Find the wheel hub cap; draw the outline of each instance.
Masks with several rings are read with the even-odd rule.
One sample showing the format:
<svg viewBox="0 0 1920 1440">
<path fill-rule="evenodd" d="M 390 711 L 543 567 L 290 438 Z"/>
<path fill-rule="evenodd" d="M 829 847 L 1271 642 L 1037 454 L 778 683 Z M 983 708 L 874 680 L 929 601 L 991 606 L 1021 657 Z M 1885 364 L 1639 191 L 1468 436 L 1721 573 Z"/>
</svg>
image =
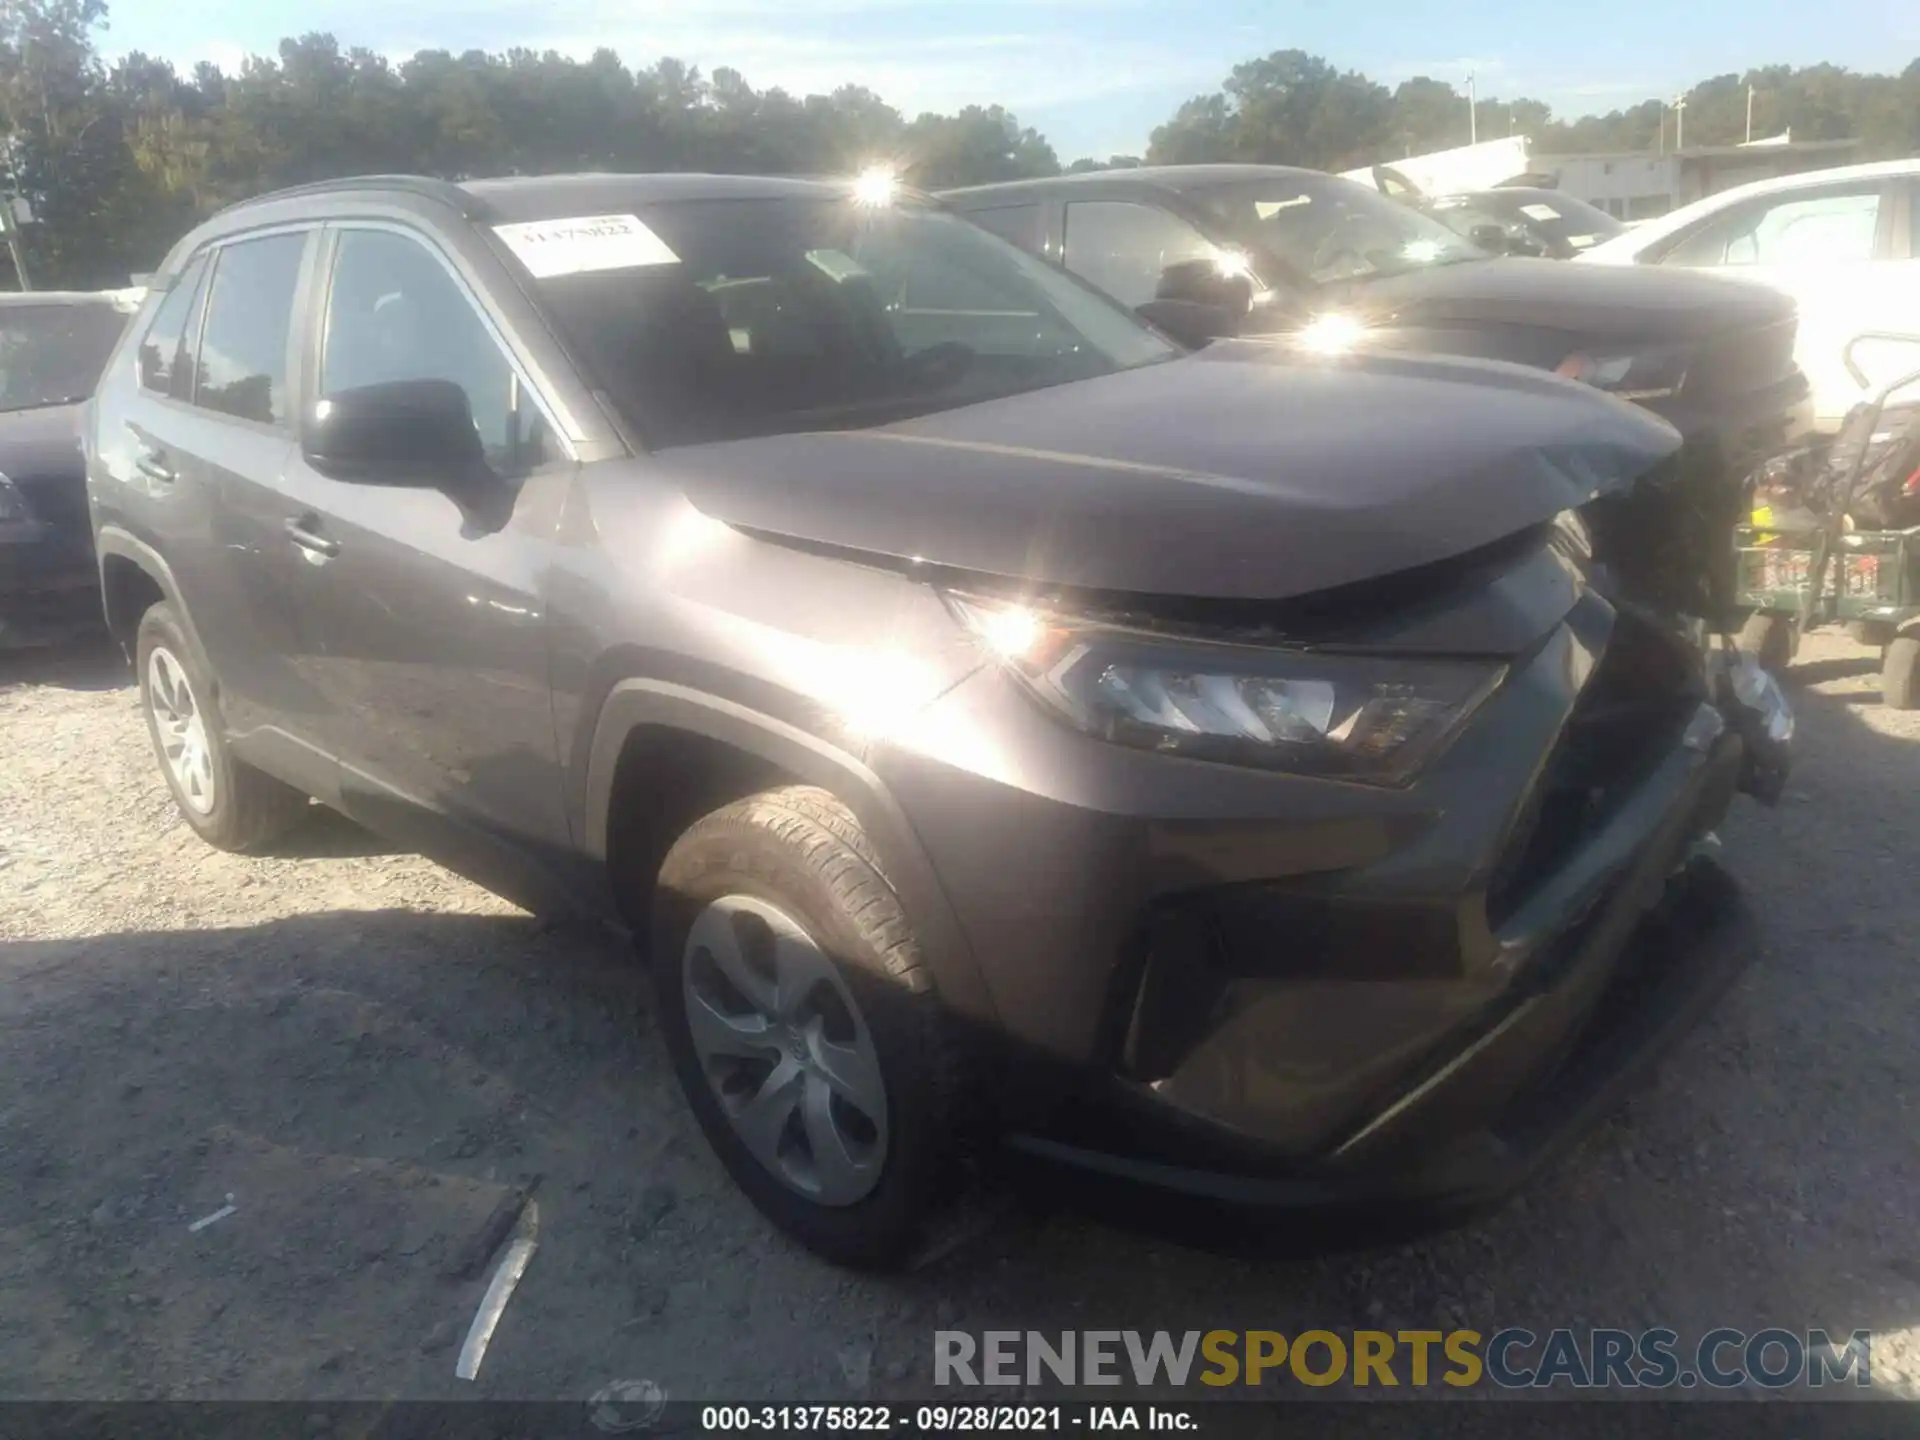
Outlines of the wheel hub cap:
<svg viewBox="0 0 1920 1440">
<path fill-rule="evenodd" d="M 880 1064 L 866 1021 L 837 967 L 797 921 L 769 904 L 746 896 L 727 896 L 706 907 L 689 932 L 683 955 L 683 997 L 694 1050 L 719 1106 L 748 1152 L 783 1184 L 818 1204 L 843 1207 L 860 1201 L 880 1182 L 888 1139 L 887 1099 Z"/>
<path fill-rule="evenodd" d="M 147 680 L 148 701 L 161 754 L 182 803 L 199 815 L 211 812 L 217 800 L 214 770 L 205 716 L 181 663 L 167 649 L 158 647 L 150 653 Z"/>
</svg>

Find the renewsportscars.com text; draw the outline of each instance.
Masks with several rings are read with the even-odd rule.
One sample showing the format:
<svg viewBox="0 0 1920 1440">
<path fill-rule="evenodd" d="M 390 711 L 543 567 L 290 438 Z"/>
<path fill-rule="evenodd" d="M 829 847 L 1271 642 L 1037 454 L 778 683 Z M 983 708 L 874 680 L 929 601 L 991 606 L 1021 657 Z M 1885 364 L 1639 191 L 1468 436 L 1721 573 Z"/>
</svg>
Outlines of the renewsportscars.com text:
<svg viewBox="0 0 1920 1440">
<path fill-rule="evenodd" d="M 1715 1329 L 1686 1344 L 1675 1330 L 1555 1329 L 1543 1334 L 1512 1326 L 1486 1334 L 1474 1330 L 1236 1331 L 934 1332 L 934 1380 L 940 1386 L 1155 1385 L 1224 1387 L 1293 1384 L 1317 1387 L 1492 1386 L 1509 1389 L 1659 1389 L 1871 1385 L 1871 1331 L 1854 1331 L 1838 1342 L 1825 1331 Z"/>
</svg>

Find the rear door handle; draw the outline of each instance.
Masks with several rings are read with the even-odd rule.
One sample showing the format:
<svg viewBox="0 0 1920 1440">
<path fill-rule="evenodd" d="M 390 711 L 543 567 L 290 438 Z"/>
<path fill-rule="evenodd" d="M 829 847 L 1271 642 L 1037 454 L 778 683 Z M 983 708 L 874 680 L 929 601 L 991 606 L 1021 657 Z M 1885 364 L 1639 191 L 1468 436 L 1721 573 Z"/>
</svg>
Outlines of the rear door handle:
<svg viewBox="0 0 1920 1440">
<path fill-rule="evenodd" d="M 303 516 L 285 521 L 285 530 L 295 545 L 314 556 L 326 559 L 336 557 L 341 549 L 338 543 L 314 532 L 311 527 L 316 517 Z"/>
<path fill-rule="evenodd" d="M 151 479 L 162 483 L 171 484 L 178 480 L 177 472 L 171 467 L 164 452 L 154 448 L 143 448 L 136 453 L 134 465 L 139 472 Z"/>
</svg>

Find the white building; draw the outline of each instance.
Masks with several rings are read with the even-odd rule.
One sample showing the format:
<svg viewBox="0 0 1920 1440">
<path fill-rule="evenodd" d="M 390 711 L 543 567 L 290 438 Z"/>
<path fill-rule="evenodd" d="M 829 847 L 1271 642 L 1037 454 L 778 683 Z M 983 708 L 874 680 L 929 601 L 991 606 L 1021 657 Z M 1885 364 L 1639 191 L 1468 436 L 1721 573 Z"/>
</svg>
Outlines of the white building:
<svg viewBox="0 0 1920 1440">
<path fill-rule="evenodd" d="M 1705 196 L 1751 181 L 1849 163 L 1859 141 L 1849 139 L 1811 142 L 1769 141 L 1745 145 L 1692 147 L 1664 154 L 1641 152 L 1532 156 L 1532 168 L 1538 173 L 1555 177 L 1559 190 L 1595 205 L 1622 220 L 1649 219 Z"/>
</svg>

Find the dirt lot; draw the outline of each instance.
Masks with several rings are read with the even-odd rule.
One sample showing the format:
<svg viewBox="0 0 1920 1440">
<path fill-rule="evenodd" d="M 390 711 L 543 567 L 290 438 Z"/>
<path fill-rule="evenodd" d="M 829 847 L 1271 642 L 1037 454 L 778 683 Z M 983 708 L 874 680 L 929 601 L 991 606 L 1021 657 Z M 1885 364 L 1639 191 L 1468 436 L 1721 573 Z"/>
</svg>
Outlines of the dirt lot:
<svg viewBox="0 0 1920 1440">
<path fill-rule="evenodd" d="M 1920 1388 L 1920 1068 L 1913 1039 L 1920 997 L 1920 720 L 1879 707 L 1872 658 L 1840 639 L 1813 638 L 1799 668 L 1804 757 L 1785 803 L 1772 814 L 1745 803 L 1725 834 L 1728 863 L 1748 881 L 1772 937 L 1763 961 L 1612 1122 L 1516 1205 L 1468 1230 L 1378 1253 L 1259 1265 L 1199 1254 L 1070 1218 L 1006 1218 L 950 1260 L 893 1281 L 845 1276 L 776 1239 L 725 1180 L 675 1094 L 634 963 L 611 942 L 550 930 L 416 857 L 392 854 L 323 811 L 284 857 L 242 860 L 205 849 L 175 820 L 122 672 L 98 657 L 0 661 L 0 1271 L 0 1396 L 585 1396 L 613 1378 L 650 1378 L 678 1397 L 844 1398 L 927 1392 L 934 1328 L 1186 1328 L 1671 1326 L 1690 1337 L 1715 1326 L 1873 1328 L 1876 1390 Z M 483 1285 L 489 1216 L 536 1174 L 540 1245 L 475 1383 L 454 1379 L 455 1356 Z M 232 1196 L 233 1214 L 191 1232 Z"/>
</svg>

